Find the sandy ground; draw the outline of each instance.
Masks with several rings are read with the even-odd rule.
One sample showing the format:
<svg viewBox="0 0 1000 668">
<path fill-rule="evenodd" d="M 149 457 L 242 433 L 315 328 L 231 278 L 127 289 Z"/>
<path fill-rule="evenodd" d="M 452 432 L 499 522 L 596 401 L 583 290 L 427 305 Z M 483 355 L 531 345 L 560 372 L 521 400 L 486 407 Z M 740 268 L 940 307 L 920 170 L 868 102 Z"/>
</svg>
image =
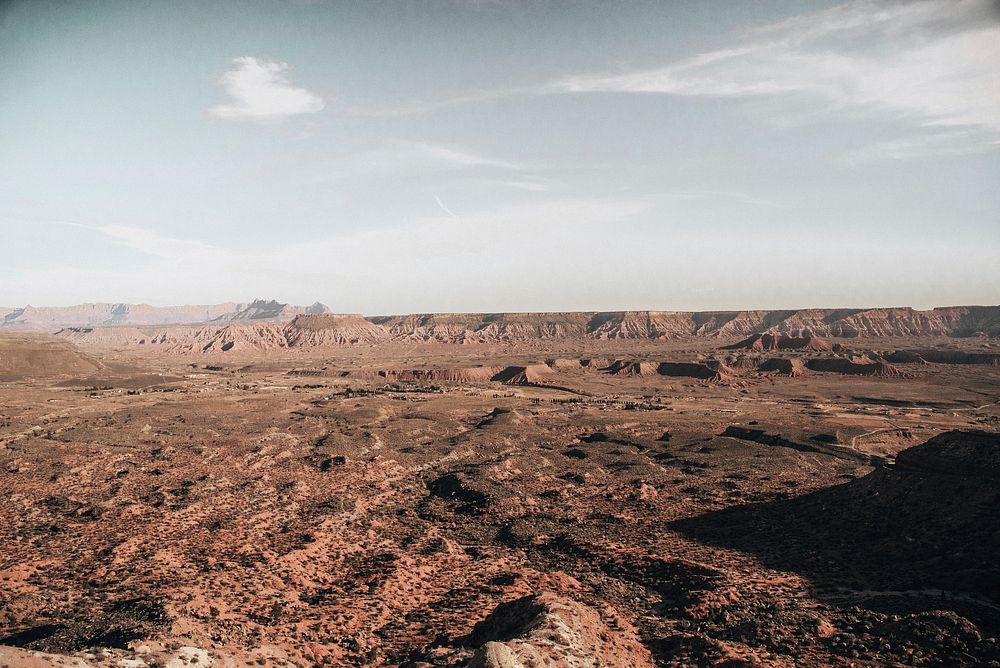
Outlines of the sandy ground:
<svg viewBox="0 0 1000 668">
<path fill-rule="evenodd" d="M 953 430 L 998 432 L 1000 367 L 968 364 L 897 364 L 899 378 L 808 372 L 796 377 L 749 372 L 717 380 L 659 375 L 611 374 L 579 360 L 692 361 L 716 351 L 717 342 L 570 342 L 521 348 L 435 345 L 330 348 L 307 355 L 175 356 L 89 350 L 85 358 L 0 382 L 0 646 L 0 665 L 40 665 L 461 665 L 998 665 L 1000 618 L 996 562 L 976 551 L 999 540 L 994 509 L 999 478 L 990 468 L 914 472 L 893 466 L 896 453 Z M 530 369 L 517 386 L 475 377 L 468 369 L 514 366 Z M 929 344 L 902 340 L 878 343 L 882 350 Z"/>
</svg>

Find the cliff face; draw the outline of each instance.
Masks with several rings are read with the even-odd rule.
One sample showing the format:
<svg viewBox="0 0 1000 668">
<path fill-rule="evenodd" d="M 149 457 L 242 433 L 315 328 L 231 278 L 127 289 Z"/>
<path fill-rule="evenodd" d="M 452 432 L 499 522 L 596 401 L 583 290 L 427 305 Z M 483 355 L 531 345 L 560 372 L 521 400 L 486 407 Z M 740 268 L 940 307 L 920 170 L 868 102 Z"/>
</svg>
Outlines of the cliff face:
<svg viewBox="0 0 1000 668">
<path fill-rule="evenodd" d="M 449 343 L 479 343 L 584 337 L 588 332 L 588 324 L 593 313 L 505 313 L 483 314 L 419 314 L 371 317 L 367 320 L 386 329 L 391 338 L 395 340 L 430 341 Z"/>
<path fill-rule="evenodd" d="M 867 309 L 812 309 L 777 311 L 689 312 L 633 311 L 588 313 L 486 314 L 420 314 L 371 318 L 372 322 L 385 328 L 393 339 L 435 340 L 453 342 L 518 340 L 583 337 L 598 339 L 676 339 L 700 336 L 724 338 L 747 337 L 764 334 L 776 334 L 799 338 L 821 337 L 1000 336 L 1000 306 L 974 307 L 942 307 L 925 312 L 907 308 Z"/>
<path fill-rule="evenodd" d="M 195 340 L 208 339 L 215 335 L 217 327 L 208 332 L 195 326 L 158 326 L 143 328 L 131 326 L 110 326 L 108 327 L 67 327 L 54 332 L 55 335 L 81 345 L 90 345 L 111 348 L 124 348 L 136 346 L 160 347 L 187 344 Z"/>
<path fill-rule="evenodd" d="M 182 349 L 186 344 L 193 352 L 200 351 L 205 353 L 226 352 L 233 350 L 241 351 L 256 350 L 268 350 L 287 347 L 287 342 L 281 325 L 274 323 L 255 323 L 251 324 L 231 324 L 212 332 L 209 328 L 202 330 L 189 342 L 183 342 L 179 345 Z"/>
<path fill-rule="evenodd" d="M 267 302 L 234 310 L 229 316 L 198 326 L 79 326 L 62 328 L 56 334 L 82 344 L 123 346 L 159 344 L 179 351 L 284 348 L 404 342 L 467 344 L 506 344 L 565 339 L 628 340 L 672 340 L 702 337 L 725 339 L 744 338 L 729 349 L 821 351 L 838 348 L 825 338 L 1000 336 L 1000 307 L 951 307 L 922 311 L 905 308 L 853 310 L 815 309 L 788 311 L 678 312 L 634 311 L 610 312 L 474 314 L 417 314 L 366 318 L 360 315 L 303 312 L 291 317 L 296 307 Z M 105 318 L 107 311 L 90 305 L 75 314 L 84 320 Z M 190 317 L 193 311 L 175 311 L 181 318 Z M 156 319 L 167 315 L 157 312 Z M 244 317 L 230 317 L 237 312 Z"/>
<path fill-rule="evenodd" d="M 374 344 L 390 341 L 390 337 L 385 328 L 373 323 L 359 315 L 299 315 L 283 331 L 283 335 L 289 346 L 310 347 L 329 345 Z"/>
<path fill-rule="evenodd" d="M 585 337 L 597 339 L 674 339 L 702 336 L 725 338 L 747 338 L 765 333 L 792 337 L 975 336 L 1000 336 L 1000 306 L 964 306 L 918 311 L 908 307 L 868 309 L 825 309 L 685 312 L 649 311 L 464 314 L 456 313 L 395 315 L 362 318 L 368 325 L 356 322 L 354 326 L 369 329 L 359 340 L 380 339 L 466 343 L 480 343 Z M 0 328 L 51 330 L 63 328 L 90 328 L 127 325 L 141 327 L 183 324 L 297 321 L 307 330 L 306 322 L 323 323 L 322 318 L 344 318 L 331 313 L 325 305 L 295 306 L 271 300 L 257 300 L 245 304 L 231 303 L 158 307 L 142 304 L 93 303 L 67 307 L 0 308 Z M 299 316 L 310 318 L 319 316 L 320 320 L 298 320 Z"/>
</svg>

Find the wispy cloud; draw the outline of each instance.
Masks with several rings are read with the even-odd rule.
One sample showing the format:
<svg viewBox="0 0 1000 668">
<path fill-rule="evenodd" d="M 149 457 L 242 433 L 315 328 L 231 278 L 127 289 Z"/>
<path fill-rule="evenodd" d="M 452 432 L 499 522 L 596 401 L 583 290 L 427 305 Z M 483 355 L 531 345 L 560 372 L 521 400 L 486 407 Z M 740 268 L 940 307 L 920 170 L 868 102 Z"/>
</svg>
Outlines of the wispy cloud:
<svg viewBox="0 0 1000 668">
<path fill-rule="evenodd" d="M 420 158 L 461 167 L 489 167 L 504 170 L 519 170 L 523 168 L 521 165 L 507 160 L 475 153 L 464 149 L 421 142 L 410 142 L 398 142 L 401 152 L 408 153 L 414 157 Z"/>
<path fill-rule="evenodd" d="M 914 135 L 876 143 L 848 153 L 845 158 L 848 163 L 853 164 L 882 160 L 899 160 L 937 156 L 954 156 L 989 152 L 1000 148 L 1000 133 L 985 137 L 983 132 L 975 132 L 963 129 Z"/>
<path fill-rule="evenodd" d="M 232 99 L 231 103 L 217 105 L 210 108 L 209 113 L 218 118 L 230 120 L 252 119 L 263 120 L 274 120 L 296 115 L 317 112 L 325 107 L 323 99 L 314 93 L 289 82 L 285 74 L 291 68 L 287 63 L 246 56 L 232 60 L 230 69 L 221 76 L 219 83 Z"/>
<path fill-rule="evenodd" d="M 373 108 L 356 106 L 346 109 L 346 113 L 356 116 L 377 118 L 386 117 L 391 118 L 432 112 L 460 105 L 497 101 L 518 96 L 545 94 L 546 90 L 544 86 L 533 85 L 524 87 L 487 90 L 476 90 L 464 92 L 448 96 L 441 96 L 429 99 L 417 99 L 398 105 L 390 107 Z"/>
<path fill-rule="evenodd" d="M 451 209 L 446 206 L 439 196 L 435 195 L 434 198 L 439 208 L 452 218 L 459 218 Z"/>
<path fill-rule="evenodd" d="M 718 190 L 678 190 L 657 195 L 653 199 L 678 200 L 720 200 L 763 207 L 776 208 L 783 208 L 782 205 L 773 201 L 738 191 Z"/>
<path fill-rule="evenodd" d="M 403 174 L 438 174 L 452 172 L 476 172 L 482 174 L 496 174 L 517 175 L 519 179 L 524 179 L 522 172 L 529 172 L 529 167 L 514 161 L 476 151 L 465 147 L 452 146 L 412 140 L 391 140 L 359 152 L 344 159 L 337 167 L 321 176 L 320 180 L 363 177 L 385 177 Z"/>
<path fill-rule="evenodd" d="M 66 221 L 52 221 L 56 224 L 74 227 L 101 234 L 117 245 L 151 256 L 179 264 L 196 264 L 206 261 L 217 261 L 225 259 L 231 255 L 228 250 L 197 239 L 182 239 L 165 236 L 150 228 L 118 225 L 90 225 Z"/>
<path fill-rule="evenodd" d="M 550 190 L 548 183 L 535 179 L 525 177 L 521 179 L 501 180 L 492 180 L 484 181 L 484 183 L 501 187 L 532 192 L 546 192 Z"/>
<path fill-rule="evenodd" d="M 1000 31 L 990 0 L 926 0 L 908 3 L 888 3 L 863 0 L 800 16 L 749 32 L 732 48 L 712 51 L 656 68 L 605 75 L 572 75 L 550 83 L 549 90 L 556 93 L 638 93 L 728 97 L 786 94 L 801 94 L 824 100 L 835 110 L 874 110 L 909 116 L 927 124 L 975 126 L 1000 131 Z"/>
<path fill-rule="evenodd" d="M 615 72 L 573 74 L 535 85 L 490 91 L 477 91 L 408 104 L 381 113 L 398 114 L 430 112 L 445 107 L 523 96 L 602 94 L 627 94 L 695 96 L 737 99 L 766 96 L 794 100 L 795 118 L 818 115 L 837 118 L 877 115 L 921 126 L 963 126 L 970 132 L 980 133 L 987 151 L 993 149 L 1000 134 L 1000 23 L 994 0 L 919 0 L 912 2 L 886 2 L 879 0 L 853 0 L 825 10 L 808 13 L 726 37 L 731 45 L 654 67 Z M 943 142 L 934 150 L 971 152 L 980 150 L 961 136 L 942 134 L 938 140 L 959 139 L 955 148 L 945 150 Z"/>
</svg>

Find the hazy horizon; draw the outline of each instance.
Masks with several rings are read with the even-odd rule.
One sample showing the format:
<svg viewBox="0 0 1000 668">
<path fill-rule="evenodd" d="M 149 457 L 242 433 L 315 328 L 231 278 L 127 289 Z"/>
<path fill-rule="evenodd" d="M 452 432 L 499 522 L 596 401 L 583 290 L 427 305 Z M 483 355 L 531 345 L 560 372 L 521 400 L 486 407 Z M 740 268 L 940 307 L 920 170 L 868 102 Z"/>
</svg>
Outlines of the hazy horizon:
<svg viewBox="0 0 1000 668">
<path fill-rule="evenodd" d="M 942 304 L 927 306 L 916 306 L 909 304 L 845 306 L 816 305 L 810 306 L 791 306 L 768 308 L 754 306 L 737 308 L 701 309 L 656 309 L 639 306 L 624 308 L 598 309 L 590 308 L 561 310 L 547 309 L 526 311 L 522 310 L 502 311 L 488 309 L 473 311 L 423 311 L 405 310 L 393 312 L 341 311 L 331 308 L 330 313 L 336 315 L 349 315 L 358 314 L 367 318 L 389 316 L 436 314 L 467 314 L 471 315 L 500 313 L 515 314 L 571 313 L 634 312 L 711 312 L 804 311 L 808 310 L 831 311 L 848 310 L 855 311 L 911 308 L 920 312 L 948 308 L 988 308 L 1000 306 L 1000 304 Z M 295 307 L 307 307 L 318 303 L 330 307 L 326 301 L 320 299 L 305 303 L 282 302 L 281 300 L 257 299 L 246 301 L 230 300 L 215 302 L 164 303 L 138 302 L 85 302 L 70 304 L 22 304 L 18 305 L 0 304 L 0 309 L 13 308 L 69 308 L 91 305 L 109 305 L 127 304 L 131 306 L 147 306 L 158 308 L 216 306 L 222 304 L 233 304 L 237 306 L 247 306 L 257 301 L 273 301 Z"/>
<path fill-rule="evenodd" d="M 296 305 L 320 301 L 339 313 L 773 310 L 1000 304 L 1000 14 L 991 0 L 710 2 L 532 3 L 504 0 L 345 3 L 304 0 L 214 3 L 123 1 L 36 3 L 16 0 L 0 3 L 0 105 L 0 306 L 66 306 L 86 303 L 211 304 L 254 293 Z"/>
</svg>

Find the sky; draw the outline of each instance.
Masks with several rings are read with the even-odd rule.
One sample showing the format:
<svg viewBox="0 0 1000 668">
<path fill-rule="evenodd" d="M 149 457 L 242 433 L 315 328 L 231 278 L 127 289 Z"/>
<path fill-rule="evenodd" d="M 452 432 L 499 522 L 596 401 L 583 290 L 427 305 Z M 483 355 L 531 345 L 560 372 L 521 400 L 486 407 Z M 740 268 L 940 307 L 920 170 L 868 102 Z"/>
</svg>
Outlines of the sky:
<svg viewBox="0 0 1000 668">
<path fill-rule="evenodd" d="M 414 2 L 59 0 L 0 0 L 0 306 L 125 302 L 165 305 L 273 298 L 298 305 L 321 301 L 336 311 L 372 314 L 456 311 L 671 310 L 1000 304 L 1000 7 L 995 0 L 831 1 L 589 1 L 445 0 Z"/>
</svg>

